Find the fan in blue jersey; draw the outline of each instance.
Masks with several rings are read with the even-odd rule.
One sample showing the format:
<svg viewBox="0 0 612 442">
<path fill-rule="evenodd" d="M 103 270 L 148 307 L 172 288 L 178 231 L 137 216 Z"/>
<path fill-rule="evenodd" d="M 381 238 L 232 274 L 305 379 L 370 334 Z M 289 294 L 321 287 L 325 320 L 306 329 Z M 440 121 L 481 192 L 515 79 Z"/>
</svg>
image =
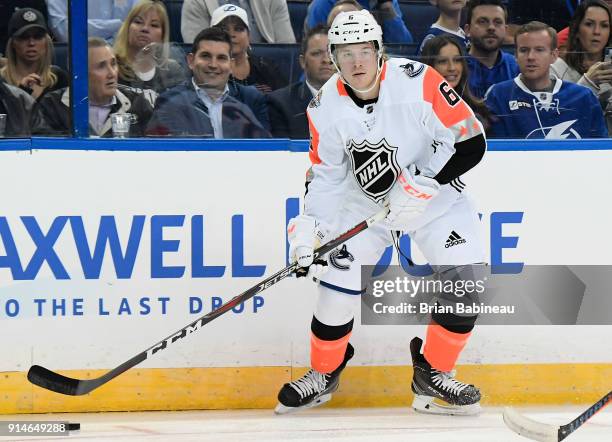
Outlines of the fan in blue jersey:
<svg viewBox="0 0 612 442">
<path fill-rule="evenodd" d="M 601 108 L 595 95 L 586 87 L 551 76 L 550 65 L 558 56 L 556 31 L 544 23 L 534 21 L 520 27 L 515 34 L 516 53 L 521 74 L 515 78 L 492 86 L 486 96 L 486 103 L 494 115 L 494 120 L 490 133 L 496 137 L 506 138 L 547 139 L 571 139 L 607 137 L 607 131 Z"/>
<path fill-rule="evenodd" d="M 482 98 L 491 85 L 514 78 L 519 72 L 518 66 L 513 56 L 500 50 L 506 35 L 507 11 L 501 0 L 471 0 L 468 6 L 467 11 L 466 33 L 470 41 L 470 47 L 468 61 L 470 72 L 469 86 L 476 97 Z"/>
<path fill-rule="evenodd" d="M 468 40 L 464 32 L 460 27 L 461 13 L 466 4 L 467 0 L 430 0 L 430 3 L 439 9 L 440 13 L 438 18 L 427 31 L 418 48 L 417 55 L 421 54 L 426 43 L 431 39 L 440 35 L 449 35 L 454 37 L 462 45 L 464 49 L 467 49 Z"/>
</svg>

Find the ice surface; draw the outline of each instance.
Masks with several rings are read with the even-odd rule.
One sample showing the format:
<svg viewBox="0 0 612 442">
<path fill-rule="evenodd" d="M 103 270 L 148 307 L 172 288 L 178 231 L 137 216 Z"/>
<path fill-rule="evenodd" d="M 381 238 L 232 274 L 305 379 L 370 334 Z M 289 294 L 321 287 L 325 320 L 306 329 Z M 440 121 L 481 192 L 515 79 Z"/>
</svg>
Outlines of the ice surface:
<svg viewBox="0 0 612 442">
<path fill-rule="evenodd" d="M 23 441 L 47 440 L 56 441 L 157 441 L 287 441 L 291 440 L 314 441 L 340 441 L 477 442 L 518 442 L 527 440 L 511 432 L 502 421 L 502 408 L 485 408 L 479 417 L 455 417 L 424 415 L 407 408 L 358 408 L 344 409 L 323 407 L 294 414 L 275 416 L 271 410 L 196 411 L 64 414 L 0 416 L 0 420 L 55 420 L 81 423 L 81 430 L 73 433 L 68 437 L 0 437 L 0 440 Z M 604 409 L 565 440 L 569 442 L 587 441 L 591 442 L 612 441 L 612 410 Z M 519 410 L 528 416 L 546 423 L 561 425 L 569 422 L 588 407 L 524 408 Z"/>
</svg>

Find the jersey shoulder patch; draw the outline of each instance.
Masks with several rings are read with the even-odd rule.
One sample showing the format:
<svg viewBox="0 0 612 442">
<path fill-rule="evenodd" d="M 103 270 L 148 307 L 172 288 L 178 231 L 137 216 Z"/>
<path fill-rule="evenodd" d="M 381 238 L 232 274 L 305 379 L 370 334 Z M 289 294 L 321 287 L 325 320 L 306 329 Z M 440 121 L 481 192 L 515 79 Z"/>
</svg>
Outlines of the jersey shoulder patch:
<svg viewBox="0 0 612 442">
<path fill-rule="evenodd" d="M 420 76 L 426 71 L 427 65 L 423 63 L 407 58 L 392 58 L 386 62 L 392 67 L 395 72 L 402 73 L 407 77 L 411 79 L 416 78 Z"/>
<path fill-rule="evenodd" d="M 414 78 L 418 77 L 423 73 L 425 69 L 425 65 L 417 62 L 409 61 L 399 66 L 403 71 L 404 74 L 410 78 Z"/>
<path fill-rule="evenodd" d="M 321 132 L 336 120 L 337 115 L 341 105 L 337 88 L 337 75 L 333 75 L 319 90 L 315 96 L 310 101 L 306 110 L 312 124 Z"/>
<path fill-rule="evenodd" d="M 316 95 L 312 98 L 308 106 L 311 109 L 319 107 L 321 104 L 321 99 L 323 91 L 321 88 Z"/>
</svg>

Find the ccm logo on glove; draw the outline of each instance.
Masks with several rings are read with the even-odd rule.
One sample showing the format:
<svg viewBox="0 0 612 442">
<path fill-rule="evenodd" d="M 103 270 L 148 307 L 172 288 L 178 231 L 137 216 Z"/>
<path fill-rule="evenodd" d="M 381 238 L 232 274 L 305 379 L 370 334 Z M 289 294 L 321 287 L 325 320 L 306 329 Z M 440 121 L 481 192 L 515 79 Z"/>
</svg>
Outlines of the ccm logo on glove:
<svg viewBox="0 0 612 442">
<path fill-rule="evenodd" d="M 399 181 L 401 185 L 405 192 L 416 198 L 427 200 L 431 199 L 433 195 L 420 191 L 412 186 L 405 178 L 404 174 L 399 175 Z"/>
</svg>

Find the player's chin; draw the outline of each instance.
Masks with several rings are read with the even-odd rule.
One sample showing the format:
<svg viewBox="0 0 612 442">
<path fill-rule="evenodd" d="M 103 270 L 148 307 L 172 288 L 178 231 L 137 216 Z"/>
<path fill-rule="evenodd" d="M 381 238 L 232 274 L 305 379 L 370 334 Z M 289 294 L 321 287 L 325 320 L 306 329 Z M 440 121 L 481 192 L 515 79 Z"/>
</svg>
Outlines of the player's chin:
<svg viewBox="0 0 612 442">
<path fill-rule="evenodd" d="M 356 74 L 351 76 L 350 81 L 351 86 L 352 86 L 358 89 L 362 89 L 368 86 L 371 82 L 369 77 L 365 74 Z"/>
</svg>

